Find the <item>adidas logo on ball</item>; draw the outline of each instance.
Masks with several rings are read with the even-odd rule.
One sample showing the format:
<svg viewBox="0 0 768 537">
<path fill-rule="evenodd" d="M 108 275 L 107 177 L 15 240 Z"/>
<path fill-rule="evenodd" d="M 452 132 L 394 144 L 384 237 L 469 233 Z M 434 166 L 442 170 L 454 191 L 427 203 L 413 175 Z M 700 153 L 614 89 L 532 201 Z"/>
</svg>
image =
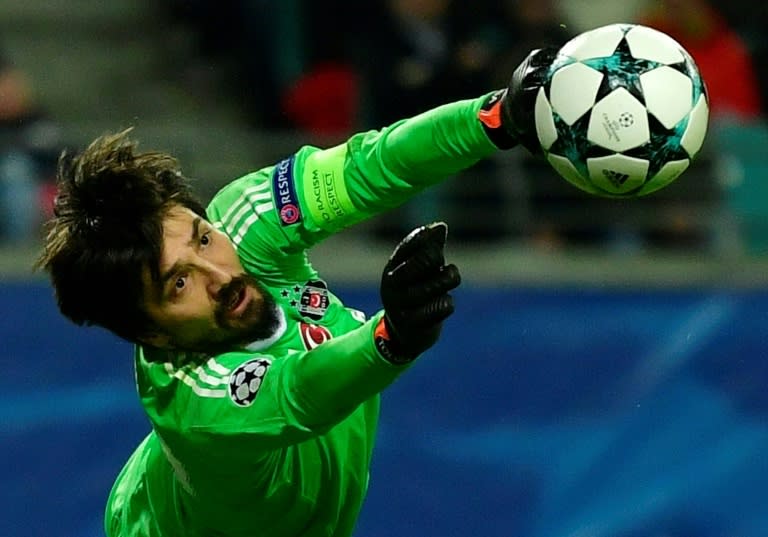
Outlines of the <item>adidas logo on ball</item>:
<svg viewBox="0 0 768 537">
<path fill-rule="evenodd" d="M 604 169 L 603 173 L 608 180 L 617 188 L 619 188 L 629 179 L 629 175 L 624 173 L 618 172 L 614 170 L 610 170 Z"/>
</svg>

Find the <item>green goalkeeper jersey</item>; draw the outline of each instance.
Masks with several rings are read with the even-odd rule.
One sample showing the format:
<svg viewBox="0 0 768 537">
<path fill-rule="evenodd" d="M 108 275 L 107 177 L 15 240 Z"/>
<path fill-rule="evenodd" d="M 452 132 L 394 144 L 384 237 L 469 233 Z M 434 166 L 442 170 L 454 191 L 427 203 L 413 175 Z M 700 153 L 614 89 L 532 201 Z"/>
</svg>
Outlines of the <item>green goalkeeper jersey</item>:
<svg viewBox="0 0 768 537">
<path fill-rule="evenodd" d="M 105 523 L 109 537 L 343 537 L 351 534 L 365 495 L 379 409 L 378 394 L 406 368 L 384 361 L 374 346 L 373 330 L 381 312 L 367 321 L 361 312 L 345 307 L 320 278 L 307 259 L 310 247 L 337 231 L 400 204 L 419 191 L 471 165 L 496 151 L 476 117 L 485 97 L 446 105 L 382 129 L 354 135 L 344 144 L 324 150 L 306 146 L 276 165 L 243 176 L 220 190 L 207 209 L 210 221 L 230 237 L 246 270 L 256 276 L 275 298 L 280 310 L 280 327 L 272 338 L 214 357 L 138 348 L 135 354 L 136 380 L 141 401 L 153 428 L 121 471 L 109 497 Z"/>
</svg>

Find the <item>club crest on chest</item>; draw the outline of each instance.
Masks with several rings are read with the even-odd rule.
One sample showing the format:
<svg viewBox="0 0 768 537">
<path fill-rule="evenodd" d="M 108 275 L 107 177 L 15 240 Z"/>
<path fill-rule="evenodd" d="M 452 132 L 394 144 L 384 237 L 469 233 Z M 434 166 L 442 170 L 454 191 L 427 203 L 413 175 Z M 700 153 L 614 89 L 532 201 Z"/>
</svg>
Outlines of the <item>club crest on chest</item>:
<svg viewBox="0 0 768 537">
<path fill-rule="evenodd" d="M 293 308 L 302 316 L 312 320 L 319 320 L 324 316 L 330 304 L 330 294 L 326 283 L 321 280 L 311 280 L 302 285 L 295 285 L 289 288 L 281 289 L 280 296 L 287 300 L 289 305 Z"/>
</svg>

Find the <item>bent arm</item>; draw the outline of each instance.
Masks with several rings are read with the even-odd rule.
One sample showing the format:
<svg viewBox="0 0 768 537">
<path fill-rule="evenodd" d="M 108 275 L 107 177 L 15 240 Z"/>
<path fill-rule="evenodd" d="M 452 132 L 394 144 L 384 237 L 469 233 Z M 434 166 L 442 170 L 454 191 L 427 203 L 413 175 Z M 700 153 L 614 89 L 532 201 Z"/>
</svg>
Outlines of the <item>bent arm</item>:
<svg viewBox="0 0 768 537">
<path fill-rule="evenodd" d="M 229 353 L 216 357 L 214 365 L 209 361 L 204 368 L 186 368 L 173 374 L 175 382 L 172 392 L 162 396 L 170 402 L 161 409 L 157 404 L 146 405 L 153 423 L 162 430 L 172 429 L 196 443 L 224 445 L 231 441 L 233 445 L 248 446 L 251 452 L 264 451 L 301 442 L 323 433 L 346 418 L 360 405 L 378 394 L 408 368 L 390 363 L 381 356 L 374 343 L 374 330 L 380 314 L 359 328 L 326 342 L 310 351 L 296 352 L 280 358 L 243 352 Z"/>
</svg>

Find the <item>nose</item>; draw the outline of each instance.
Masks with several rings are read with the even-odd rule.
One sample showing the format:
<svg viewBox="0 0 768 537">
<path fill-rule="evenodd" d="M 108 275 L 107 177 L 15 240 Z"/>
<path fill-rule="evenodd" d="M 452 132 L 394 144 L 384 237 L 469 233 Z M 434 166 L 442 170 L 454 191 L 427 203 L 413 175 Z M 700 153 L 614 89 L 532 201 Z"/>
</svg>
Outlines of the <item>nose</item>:
<svg viewBox="0 0 768 537">
<path fill-rule="evenodd" d="M 207 285 L 208 291 L 211 296 L 216 297 L 223 286 L 227 285 L 232 280 L 232 276 L 229 271 L 217 264 L 206 260 L 201 268 L 203 268 L 207 281 Z"/>
</svg>

